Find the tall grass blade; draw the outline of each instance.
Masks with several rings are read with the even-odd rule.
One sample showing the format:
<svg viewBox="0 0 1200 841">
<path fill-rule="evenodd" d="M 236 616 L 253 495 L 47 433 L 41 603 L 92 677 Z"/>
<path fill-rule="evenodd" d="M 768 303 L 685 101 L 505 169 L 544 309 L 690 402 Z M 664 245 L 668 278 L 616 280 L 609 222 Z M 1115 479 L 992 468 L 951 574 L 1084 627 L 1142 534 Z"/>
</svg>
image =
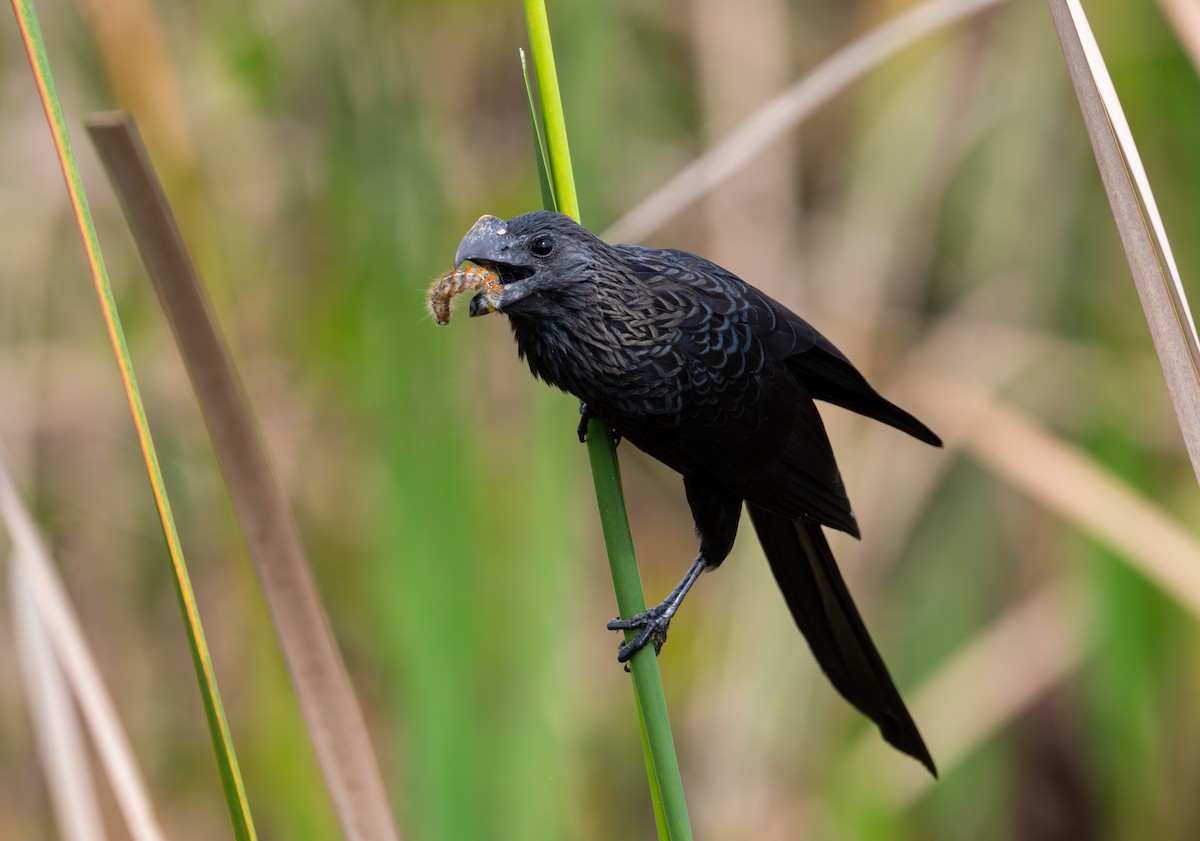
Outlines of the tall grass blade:
<svg viewBox="0 0 1200 841">
<path fill-rule="evenodd" d="M 47 120 L 92 274 L 143 454 L 172 563 L 173 580 L 179 602 L 220 776 L 235 836 L 240 841 L 256 838 L 249 806 L 220 697 L 212 664 L 156 451 L 152 438 L 90 212 L 60 102 L 54 85 L 44 41 L 31 0 L 12 0 L 12 5 Z"/>
<path fill-rule="evenodd" d="M 264 593 L 313 745 L 345 837 L 354 841 L 385 841 L 399 838 L 364 718 L 332 633 L 294 519 L 272 471 L 251 412 L 194 267 L 132 121 L 123 113 L 90 116 L 87 127 L 115 186 L 155 292 L 171 326 L 191 380 Z"/>
<path fill-rule="evenodd" d="M 19 548 L 10 559 L 10 593 L 18 658 L 23 672 L 34 732 L 60 836 L 66 841 L 103 841 L 107 838 L 97 801 L 86 749 L 76 713 L 25 572 L 26 561 L 19 556 Z"/>
<path fill-rule="evenodd" d="M 801 78 L 798 82 L 754 112 L 734 131 L 694 160 L 610 226 L 602 237 L 609 241 L 636 242 L 658 229 L 678 213 L 731 177 L 783 134 L 798 124 L 856 80 L 911 43 L 944 26 L 997 5 L 1005 0 L 930 0 L 898 16 L 846 46 Z"/>
<path fill-rule="evenodd" d="M 523 0 L 537 84 L 547 153 L 546 159 L 556 210 L 579 221 L 580 215 L 557 75 L 544 0 Z"/>
<path fill-rule="evenodd" d="M 520 48 L 519 53 L 522 71 L 531 119 L 533 135 L 536 143 L 536 162 L 544 208 L 557 211 L 557 202 L 549 173 L 550 169 L 538 110 L 536 105 L 525 50 Z"/>
<path fill-rule="evenodd" d="M 1200 481 L 1200 342 L 1166 233 L 1130 129 L 1092 31 L 1078 0 L 1047 0 L 1109 201 L 1122 241 L 1193 468 Z"/>
<path fill-rule="evenodd" d="M 133 841 L 164 841 L 164 836 L 154 812 L 145 783 L 120 722 L 57 570 L 14 483 L 6 460 L 0 450 L 0 517 L 14 546 L 13 565 L 21 567 L 21 574 L 63 672 L 85 721 L 121 813 Z"/>
<path fill-rule="evenodd" d="M 660 838 L 682 841 L 691 838 L 691 828 L 655 652 L 645 649 L 632 658 L 630 665 L 646 757 L 653 805 Z M 594 420 L 588 428 L 588 448 L 601 521 L 619 612 L 624 618 L 645 611 L 646 607 L 625 507 L 618 464 L 610 429 Z M 542 0 L 525 0 L 525 10 L 545 129 L 548 167 L 559 211 L 579 220 L 580 216 L 545 4 Z"/>
</svg>

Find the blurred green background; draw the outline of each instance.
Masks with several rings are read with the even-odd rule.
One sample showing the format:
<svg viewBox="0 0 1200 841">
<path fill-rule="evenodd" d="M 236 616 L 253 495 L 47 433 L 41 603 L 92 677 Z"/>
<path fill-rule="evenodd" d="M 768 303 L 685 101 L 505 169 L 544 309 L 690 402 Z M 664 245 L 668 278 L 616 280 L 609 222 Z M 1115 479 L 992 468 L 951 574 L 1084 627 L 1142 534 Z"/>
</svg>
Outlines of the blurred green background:
<svg viewBox="0 0 1200 841">
<path fill-rule="evenodd" d="M 654 835 L 631 691 L 604 623 L 615 611 L 574 401 L 530 379 L 499 316 L 436 327 L 424 309 L 425 292 L 479 214 L 513 215 L 540 205 L 517 49 L 526 39 L 518 2 L 86 1 L 39 7 L 169 484 L 261 837 L 325 840 L 338 832 L 186 378 L 106 181 L 81 128 L 85 112 L 121 107 L 134 111 L 217 308 L 297 518 L 374 736 L 399 822 L 406 839 L 604 839 Z M 948 438 L 937 452 L 833 409 L 824 412 L 865 537 L 833 543 L 865 617 L 944 773 L 939 784 L 890 751 L 817 672 L 747 529 L 729 562 L 691 595 L 660 661 L 698 839 L 1197 838 L 1200 834 L 1200 683 L 1196 618 L 1077 516 L 1050 509 L 1025 475 L 1042 475 L 1116 530 L 1141 528 L 1127 509 L 1091 495 L 1100 482 L 1127 485 L 1195 540 L 1196 487 L 1045 5 L 1013 2 L 922 40 L 846 91 L 710 195 L 638 240 L 703 252 L 797 309 L 846 350 L 881 388 Z M 12 22 L 0 28 L 0 438 L 57 557 L 172 839 L 226 838 L 228 825 L 143 466 L 22 48 Z M 584 222 L 599 232 L 823 58 L 907 7 L 897 2 L 561 2 L 549 4 Z M 1200 82 L 1158 4 L 1104 0 L 1088 8 L 1142 153 L 1185 279 L 1200 267 L 1195 198 L 1200 192 Z M 56 838 L 4 607 L 0 618 L 0 839 Z M 648 599 L 666 593 L 695 553 L 690 519 L 678 478 L 625 445 L 619 452 Z M 969 395 L 993 400 L 1099 471 L 1097 481 L 1063 472 L 974 409 Z M 113 837 L 126 837 L 105 786 L 100 786 Z"/>
</svg>

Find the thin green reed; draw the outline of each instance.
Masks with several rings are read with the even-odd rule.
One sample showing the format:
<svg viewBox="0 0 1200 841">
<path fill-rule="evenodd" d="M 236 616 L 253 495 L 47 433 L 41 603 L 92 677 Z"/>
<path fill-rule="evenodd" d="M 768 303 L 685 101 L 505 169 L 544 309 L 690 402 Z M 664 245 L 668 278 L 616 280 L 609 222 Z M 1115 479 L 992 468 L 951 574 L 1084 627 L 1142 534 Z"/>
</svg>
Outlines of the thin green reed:
<svg viewBox="0 0 1200 841">
<path fill-rule="evenodd" d="M 111 288 L 66 123 L 66 119 L 52 77 L 45 43 L 31 0 L 11 1 L 60 164 L 132 415 L 167 544 L 175 586 L 233 830 L 238 841 L 253 841 L 256 835 L 247 798 L 219 693 L 214 671 L 156 451 Z"/>
<path fill-rule="evenodd" d="M 630 667 L 642 734 L 653 805 L 660 839 L 679 841 L 691 840 L 691 828 L 654 647 L 648 647 L 632 657 Z M 620 616 L 631 617 L 646 608 L 626 512 L 618 464 L 610 429 L 593 419 L 588 430 L 588 448 L 602 527 Z M 564 117 L 544 0 L 524 0 L 544 131 L 538 135 L 536 114 L 534 121 L 541 159 L 544 139 L 544 162 L 552 200 L 546 204 L 579 221 L 580 213 L 573 177 Z M 627 641 L 637 633 L 626 631 Z"/>
</svg>

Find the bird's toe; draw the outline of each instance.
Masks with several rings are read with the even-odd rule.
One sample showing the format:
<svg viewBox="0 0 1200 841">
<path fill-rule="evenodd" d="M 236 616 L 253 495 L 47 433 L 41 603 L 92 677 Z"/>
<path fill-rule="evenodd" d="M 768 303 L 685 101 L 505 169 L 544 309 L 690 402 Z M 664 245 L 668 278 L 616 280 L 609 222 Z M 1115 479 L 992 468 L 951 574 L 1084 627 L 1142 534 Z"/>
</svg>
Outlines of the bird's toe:
<svg viewBox="0 0 1200 841">
<path fill-rule="evenodd" d="M 639 633 L 631 640 L 620 643 L 618 651 L 618 662 L 627 663 L 632 656 L 652 642 L 657 656 L 666 640 L 671 619 L 656 608 L 652 608 L 628 619 L 615 618 L 607 624 L 607 629 L 615 631 L 638 631 Z"/>
</svg>

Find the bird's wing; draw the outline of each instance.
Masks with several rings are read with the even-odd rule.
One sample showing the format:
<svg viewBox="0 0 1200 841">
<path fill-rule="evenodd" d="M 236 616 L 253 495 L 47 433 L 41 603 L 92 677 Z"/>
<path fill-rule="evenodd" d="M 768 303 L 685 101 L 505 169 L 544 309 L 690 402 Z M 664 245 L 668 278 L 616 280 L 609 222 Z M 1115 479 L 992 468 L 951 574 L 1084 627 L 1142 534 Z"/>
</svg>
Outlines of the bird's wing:
<svg viewBox="0 0 1200 841">
<path fill-rule="evenodd" d="M 878 394 L 838 348 L 810 324 L 775 300 L 714 263 L 687 252 L 672 250 L 656 250 L 630 246 L 618 246 L 632 263 L 641 265 L 641 272 L 635 270 L 635 275 L 650 274 L 663 275 L 693 288 L 707 305 L 720 313 L 729 308 L 729 301 L 736 301 L 741 308 L 741 315 L 757 342 L 766 361 L 784 360 L 813 398 L 837 405 L 892 426 L 934 446 L 941 446 L 941 439 L 918 419 Z"/>
<path fill-rule="evenodd" d="M 781 515 L 808 519 L 857 535 L 859 531 L 824 426 L 809 392 L 783 355 L 769 347 L 790 332 L 793 349 L 804 340 L 782 317 L 787 311 L 770 305 L 770 300 L 714 264 L 683 252 L 622 247 L 625 264 L 641 283 L 648 297 L 673 303 L 661 311 L 669 313 L 671 363 L 684 373 L 683 399 L 674 433 L 642 442 L 635 433 L 631 440 L 684 472 L 705 474 Z M 684 456 L 664 457 L 664 437 L 677 444 Z M 818 334 L 808 327 L 813 342 Z"/>
</svg>

